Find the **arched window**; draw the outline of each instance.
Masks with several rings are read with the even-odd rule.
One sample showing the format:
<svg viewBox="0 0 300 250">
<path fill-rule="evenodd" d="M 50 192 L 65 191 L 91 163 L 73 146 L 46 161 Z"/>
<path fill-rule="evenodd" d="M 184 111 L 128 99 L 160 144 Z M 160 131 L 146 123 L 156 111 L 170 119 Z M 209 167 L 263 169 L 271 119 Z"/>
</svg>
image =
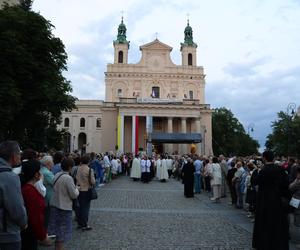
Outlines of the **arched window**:
<svg viewBox="0 0 300 250">
<path fill-rule="evenodd" d="M 118 89 L 117 92 L 118 97 L 122 97 L 122 89 Z"/>
<path fill-rule="evenodd" d="M 64 121 L 64 127 L 69 127 L 69 118 L 65 118 Z"/>
<path fill-rule="evenodd" d="M 191 53 L 189 53 L 188 56 L 188 65 L 193 65 L 193 57 Z"/>
<path fill-rule="evenodd" d="M 82 118 L 80 120 L 80 127 L 85 127 L 85 120 L 86 119 Z"/>
<path fill-rule="evenodd" d="M 189 91 L 189 99 L 193 99 L 193 91 Z"/>
<path fill-rule="evenodd" d="M 123 63 L 123 51 L 119 51 L 118 56 L 118 63 Z"/>
<path fill-rule="evenodd" d="M 85 133 L 80 133 L 78 136 L 78 149 L 80 149 L 82 154 L 85 154 L 86 152 L 87 141 L 87 137 Z"/>
<path fill-rule="evenodd" d="M 96 122 L 96 126 L 97 128 L 101 128 L 101 118 L 97 118 Z"/>
</svg>

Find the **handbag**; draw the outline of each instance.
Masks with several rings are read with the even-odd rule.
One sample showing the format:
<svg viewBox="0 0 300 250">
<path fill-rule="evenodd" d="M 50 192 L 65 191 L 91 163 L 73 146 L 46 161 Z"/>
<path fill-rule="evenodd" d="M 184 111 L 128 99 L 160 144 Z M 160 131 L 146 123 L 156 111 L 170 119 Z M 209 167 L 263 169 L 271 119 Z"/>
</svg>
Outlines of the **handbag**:
<svg viewBox="0 0 300 250">
<path fill-rule="evenodd" d="M 88 190 L 89 199 L 91 200 L 94 200 L 98 198 L 98 196 L 97 192 L 95 188 L 91 183 L 91 169 L 89 169 L 89 179 L 88 177 L 90 186 Z"/>
<path fill-rule="evenodd" d="M 295 208 L 299 208 L 300 202 L 300 200 L 293 197 L 292 197 L 290 201 L 289 205 Z"/>
</svg>

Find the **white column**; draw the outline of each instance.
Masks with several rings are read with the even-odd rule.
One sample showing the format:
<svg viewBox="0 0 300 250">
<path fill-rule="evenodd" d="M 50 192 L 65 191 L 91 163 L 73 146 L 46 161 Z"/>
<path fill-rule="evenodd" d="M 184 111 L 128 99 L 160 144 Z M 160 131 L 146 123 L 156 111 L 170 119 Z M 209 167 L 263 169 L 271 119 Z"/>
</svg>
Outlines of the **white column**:
<svg viewBox="0 0 300 250">
<path fill-rule="evenodd" d="M 135 150 L 136 144 L 135 146 L 136 136 L 136 116 L 132 116 L 132 154 L 135 155 Z"/>
<path fill-rule="evenodd" d="M 186 133 L 186 119 L 187 118 L 183 117 L 181 119 L 181 133 Z M 186 144 L 181 144 L 181 154 L 183 154 L 187 153 Z"/>
<path fill-rule="evenodd" d="M 196 118 L 195 121 L 195 125 L 196 133 L 201 133 L 201 127 L 200 118 Z M 197 150 L 196 148 L 196 152 L 199 156 L 202 152 L 203 155 L 203 153 L 201 149 L 201 143 L 197 143 L 196 146 Z M 203 141 L 203 138 L 202 139 Z"/>
<path fill-rule="evenodd" d="M 93 116 L 89 116 L 87 120 L 86 128 L 87 128 L 86 132 L 87 136 L 86 147 L 86 152 L 88 153 L 92 151 L 93 151 L 93 128 L 96 127 L 94 123 L 94 118 Z"/>
<path fill-rule="evenodd" d="M 153 117 L 151 116 L 147 116 L 146 119 L 146 133 L 148 138 L 147 145 L 147 154 L 148 156 L 152 156 L 152 143 L 153 142 L 149 141 L 149 136 L 151 132 L 152 134 L 153 128 Z"/>
<path fill-rule="evenodd" d="M 205 125 L 201 126 L 203 140 L 202 138 L 202 154 L 205 155 L 209 153 L 210 152 L 206 152 L 206 131 L 207 133 L 206 126 Z"/>
<path fill-rule="evenodd" d="M 124 153 L 124 114 L 121 114 L 120 130 L 120 149 L 119 149 L 121 153 Z"/>
<path fill-rule="evenodd" d="M 168 130 L 168 133 L 173 133 L 173 119 L 172 117 L 168 117 L 168 128 L 167 126 Z M 168 144 L 168 153 L 171 154 L 173 153 L 173 144 Z"/>
</svg>

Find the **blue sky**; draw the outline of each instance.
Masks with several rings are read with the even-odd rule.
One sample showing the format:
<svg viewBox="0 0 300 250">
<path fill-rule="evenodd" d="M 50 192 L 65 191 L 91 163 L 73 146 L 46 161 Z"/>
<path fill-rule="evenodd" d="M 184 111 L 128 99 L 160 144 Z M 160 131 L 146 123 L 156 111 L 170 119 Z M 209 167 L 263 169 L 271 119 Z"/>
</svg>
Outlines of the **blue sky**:
<svg viewBox="0 0 300 250">
<path fill-rule="evenodd" d="M 130 41 L 129 63 L 137 63 L 140 58 L 139 46 L 154 40 L 157 32 L 159 40 L 173 47 L 171 57 L 175 64 L 181 64 L 180 44 L 184 37 L 183 32 L 186 25 L 187 13 L 194 33 L 194 40 L 198 45 L 197 56 L 198 64 L 204 67 L 206 75 L 206 100 L 213 108 L 224 107 L 229 108 L 244 126 L 247 132 L 249 124 L 254 124 L 254 130 L 251 136 L 258 140 L 263 149 L 266 137 L 271 131 L 271 122 L 275 120 L 278 111 L 286 111 L 289 103 L 300 104 L 300 0 L 212 0 L 208 1 L 172 0 L 112 0 L 108 1 L 96 0 L 83 1 L 79 0 L 34 0 L 33 9 L 39 12 L 55 26 L 53 33 L 62 39 L 65 45 L 69 56 L 67 77 L 72 83 L 74 95 L 81 99 L 104 99 L 105 88 L 104 81 L 104 74 L 107 63 L 113 62 L 113 41 L 116 37 L 122 11 L 124 11 L 124 20 L 127 27 L 127 37 Z"/>
</svg>

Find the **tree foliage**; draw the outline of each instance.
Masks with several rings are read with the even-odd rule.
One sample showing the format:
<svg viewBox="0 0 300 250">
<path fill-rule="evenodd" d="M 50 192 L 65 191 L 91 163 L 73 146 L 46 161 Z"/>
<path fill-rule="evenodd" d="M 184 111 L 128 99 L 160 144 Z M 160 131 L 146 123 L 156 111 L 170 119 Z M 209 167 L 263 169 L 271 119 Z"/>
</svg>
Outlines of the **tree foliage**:
<svg viewBox="0 0 300 250">
<path fill-rule="evenodd" d="M 296 116 L 294 117 L 282 111 L 278 113 L 278 119 L 272 122 L 272 133 L 267 136 L 267 140 L 265 146 L 269 149 L 273 150 L 277 156 L 295 156 L 300 157 L 300 117 Z"/>
<path fill-rule="evenodd" d="M 61 137 L 61 133 L 56 130 L 57 124 L 60 123 L 61 111 L 71 111 L 75 106 L 75 98 L 69 93 L 72 91 L 70 83 L 62 74 L 66 69 L 67 55 L 63 44 L 61 40 L 52 34 L 53 27 L 50 22 L 31 10 L 31 1 L 24 0 L 20 6 L 16 6 L 10 7 L 6 4 L 0 12 L 0 73 L 0 141 L 6 139 L 13 139 L 17 140 L 25 147 L 30 146 L 40 150 L 46 146 L 51 147 L 60 147 Z"/>
<path fill-rule="evenodd" d="M 259 145 L 257 141 L 253 139 L 246 133 L 244 128 L 237 118 L 235 118 L 232 112 L 226 108 L 222 107 L 214 110 L 212 116 L 212 126 L 213 146 L 213 150 L 215 155 L 223 154 L 228 156 L 231 155 L 245 156 L 254 154 L 258 154 Z"/>
</svg>

